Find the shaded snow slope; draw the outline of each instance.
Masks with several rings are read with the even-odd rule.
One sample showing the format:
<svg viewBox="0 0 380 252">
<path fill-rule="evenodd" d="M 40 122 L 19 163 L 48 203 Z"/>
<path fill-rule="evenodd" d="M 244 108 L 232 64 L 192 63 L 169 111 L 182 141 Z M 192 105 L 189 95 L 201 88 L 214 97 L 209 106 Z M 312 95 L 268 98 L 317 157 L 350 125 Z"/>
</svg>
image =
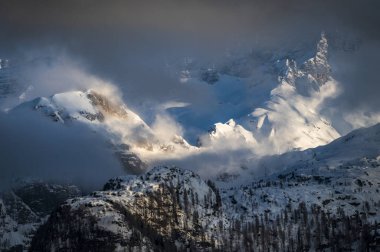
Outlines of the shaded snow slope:
<svg viewBox="0 0 380 252">
<path fill-rule="evenodd" d="M 316 167 L 321 167 L 332 170 L 337 167 L 351 161 L 356 162 L 356 160 L 363 158 L 376 158 L 380 153 L 380 124 L 377 124 L 371 127 L 358 129 L 344 136 L 339 138 L 327 145 L 301 151 L 291 152 L 276 156 L 269 156 L 262 159 L 258 164 L 268 167 L 269 171 L 267 172 L 275 172 L 296 169 L 300 166 L 303 170 L 307 169 L 312 170 Z"/>
<path fill-rule="evenodd" d="M 275 177 L 279 174 L 286 173 L 291 173 L 298 170 L 304 173 L 334 173 L 334 169 L 351 163 L 357 163 L 362 159 L 376 159 L 380 154 L 380 123 L 371 127 L 359 129 L 337 139 L 326 145 L 308 149 L 301 151 L 293 151 L 278 155 L 270 155 L 258 157 L 253 156 L 249 159 L 240 167 L 224 171 L 215 177 L 220 186 L 228 188 L 232 184 L 237 185 L 250 183 L 253 180 Z"/>
</svg>

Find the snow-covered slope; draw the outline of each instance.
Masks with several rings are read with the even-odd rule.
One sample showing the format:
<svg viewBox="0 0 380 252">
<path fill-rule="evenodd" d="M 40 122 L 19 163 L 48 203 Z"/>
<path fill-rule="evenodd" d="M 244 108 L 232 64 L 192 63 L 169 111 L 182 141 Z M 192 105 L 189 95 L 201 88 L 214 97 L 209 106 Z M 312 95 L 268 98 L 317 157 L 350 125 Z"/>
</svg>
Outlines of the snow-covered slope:
<svg viewBox="0 0 380 252">
<path fill-rule="evenodd" d="M 245 119 L 241 122 L 246 128 L 251 130 L 256 138 L 261 142 L 263 147 L 269 148 L 264 153 L 269 154 L 272 150 L 275 153 L 283 153 L 290 150 L 297 149 L 305 149 L 326 144 L 339 137 L 340 135 L 332 126 L 319 112 L 319 107 L 326 97 L 334 93 L 335 89 L 335 83 L 331 81 L 322 86 L 319 91 L 313 92 L 312 97 L 304 97 L 297 92 L 294 87 L 285 82 L 271 92 L 271 100 L 265 104 L 265 107 L 256 109 Z"/>
<path fill-rule="evenodd" d="M 201 138 L 201 145 L 205 147 L 221 146 L 226 143 L 230 143 L 231 147 L 236 144 L 239 148 L 244 146 L 241 145 L 246 145 L 247 147 L 254 148 L 257 146 L 257 142 L 252 133 L 236 123 L 232 118 L 228 122 L 224 123 L 216 123 L 213 128 L 208 135 Z"/>
<path fill-rule="evenodd" d="M 281 155 L 279 160 L 284 167 L 282 171 L 257 179 L 252 177 L 249 183 L 239 185 L 232 182 L 220 188 L 210 181 L 206 182 L 193 172 L 173 167 L 158 167 L 141 176 L 129 176 L 112 179 L 104 186 L 104 190 L 85 197 L 69 200 L 51 215 L 49 220 L 38 232 L 33 241 L 32 251 L 47 251 L 53 248 L 77 250 L 84 244 L 89 247 L 98 246 L 112 250 L 135 249 L 167 251 L 189 248 L 197 250 L 219 249 L 224 251 L 281 250 L 321 250 L 325 249 L 352 250 L 375 249 L 380 243 L 377 223 L 380 215 L 380 197 L 378 192 L 380 184 L 380 124 L 373 127 L 359 130 L 337 140 L 326 146 L 308 150 L 302 152 L 305 157 L 312 153 L 311 157 L 299 162 Z M 346 150 L 359 148 L 359 144 L 367 141 L 372 139 L 368 146 L 354 155 Z M 332 157 L 339 158 L 341 162 L 330 162 Z M 225 182 L 216 181 L 221 187 Z M 107 242 L 100 242 L 107 237 Z"/>
<path fill-rule="evenodd" d="M 91 196 L 69 200 L 56 211 L 39 231 L 34 239 L 31 251 L 48 251 L 54 248 L 59 250 L 104 249 L 111 251 L 122 251 L 126 249 L 130 249 L 147 251 L 152 250 L 173 250 L 177 248 L 195 248 L 212 242 L 213 230 L 218 229 L 219 222 L 223 223 L 223 216 L 220 211 L 221 202 L 215 188 L 206 183 L 196 174 L 173 167 L 158 167 L 139 177 L 132 176 L 117 178 L 109 181 L 105 186 L 103 191 L 93 193 Z M 74 233 L 81 234 L 75 238 Z M 107 242 L 101 242 L 106 238 Z"/>
<path fill-rule="evenodd" d="M 323 107 L 323 102 L 328 98 L 332 98 L 337 95 L 338 89 L 337 84 L 331 76 L 331 68 L 328 62 L 328 44 L 326 38 L 323 33 L 321 39 L 317 45 L 317 50 L 315 56 L 307 60 L 299 67 L 297 67 L 296 60 L 288 58 L 284 60 L 285 66 L 279 70 L 278 86 L 270 91 L 269 99 L 265 101 L 246 116 L 236 118 L 237 125 L 233 126 L 241 129 L 238 131 L 229 131 L 230 138 L 239 138 L 241 131 L 250 132 L 257 141 L 253 141 L 252 148 L 256 149 L 256 153 L 262 155 L 267 154 L 282 153 L 296 149 L 305 149 L 326 144 L 339 137 L 340 135 L 328 121 L 321 115 L 320 111 Z M 212 136 L 217 136 L 224 133 L 229 124 L 229 122 L 224 125 L 220 123 L 216 124 Z"/>
<path fill-rule="evenodd" d="M 331 198 L 332 188 L 338 191 L 342 190 L 362 200 L 378 198 L 377 193 L 379 184 L 380 146 L 380 124 L 367 128 L 358 129 L 338 139 L 327 145 L 301 151 L 290 152 L 277 156 L 268 156 L 261 159 L 255 166 L 260 167 L 266 167 L 266 174 L 259 177 L 260 183 L 255 182 L 251 185 L 256 188 L 257 192 L 261 185 L 268 183 L 268 189 L 259 190 L 268 194 L 273 195 L 273 200 L 279 200 L 276 205 L 280 207 L 284 205 L 286 200 L 290 197 L 296 198 L 310 204 L 315 203 L 321 205 L 324 200 Z M 329 211 L 335 211 L 339 204 L 340 200 L 329 205 Z M 357 189 L 364 185 L 369 187 L 364 191 Z M 352 215 L 355 211 L 355 207 L 349 211 Z M 264 209 L 265 204 L 259 205 L 257 206 Z M 277 193 L 285 189 L 287 193 Z M 337 198 L 340 193 L 335 193 Z M 348 204 L 346 208 L 351 208 Z M 224 184 L 219 182 L 221 186 Z"/>
<path fill-rule="evenodd" d="M 209 250 L 213 248 L 225 251 L 244 251 L 261 250 L 270 247 L 270 251 L 294 249 L 315 250 L 328 248 L 361 250 L 379 246 L 378 222 L 380 214 L 380 197 L 378 192 L 380 184 L 380 124 L 371 127 L 360 129 L 336 140 L 326 146 L 269 157 L 261 161 L 258 166 L 268 166 L 268 174 L 258 178 L 250 174 L 256 167 L 247 167 L 243 174 L 247 181 L 239 185 L 236 180 L 225 180 L 205 181 L 194 172 L 174 167 L 157 167 L 141 175 L 129 175 L 115 178 L 106 183 L 102 191 L 95 192 L 88 196 L 70 199 L 53 212 L 47 221 L 38 230 L 32 241 L 31 251 L 49 251 L 53 249 L 69 250 L 96 249 L 115 251 L 122 251 L 126 249 L 168 251 L 181 250 L 188 248 L 195 250 Z M 12 236 L 12 245 L 18 244 L 28 246 L 31 236 L 42 222 L 38 218 L 41 213 L 44 217 L 49 208 L 44 207 L 45 198 L 41 200 L 32 200 L 42 196 L 32 192 L 45 190 L 33 190 L 26 186 L 24 190 L 15 190 L 13 194 L 2 198 L 2 212 L 5 217 L 6 237 Z M 15 202 L 15 198 L 22 198 L 18 212 L 9 212 L 10 202 Z M 24 227 L 22 220 L 12 221 L 18 216 L 29 218 Z M 59 192 L 61 187 L 51 187 L 50 191 Z M 11 243 L 3 243 L 8 249 Z"/>
<path fill-rule="evenodd" d="M 291 170 L 300 167 L 304 170 L 307 169 L 312 170 L 316 167 L 323 167 L 327 169 L 333 169 L 348 162 L 356 162 L 363 157 L 373 159 L 377 157 L 380 153 L 380 124 L 377 124 L 371 127 L 355 130 L 344 136 L 335 140 L 327 145 L 301 151 L 290 152 L 277 156 L 268 156 L 261 159 L 257 165 L 261 165 L 270 168 L 269 172 L 277 172 L 289 169 Z"/>
<path fill-rule="evenodd" d="M 56 122 L 68 125 L 68 129 L 72 123 L 81 123 L 102 135 L 114 146 L 115 150 L 127 171 L 132 172 L 141 172 L 148 166 L 145 164 L 151 161 L 151 156 L 168 155 L 172 154 L 178 151 L 186 151 L 193 147 L 188 144 L 181 136 L 169 133 L 167 139 L 157 136 L 156 132 L 149 127 L 137 114 L 132 111 L 124 104 L 114 101 L 109 97 L 104 96 L 93 90 L 85 91 L 72 91 L 64 93 L 55 94 L 50 97 L 41 97 L 29 102 L 23 103 L 9 112 L 22 116 L 22 113 L 29 113 L 30 109 L 38 111 L 49 117 Z"/>
</svg>

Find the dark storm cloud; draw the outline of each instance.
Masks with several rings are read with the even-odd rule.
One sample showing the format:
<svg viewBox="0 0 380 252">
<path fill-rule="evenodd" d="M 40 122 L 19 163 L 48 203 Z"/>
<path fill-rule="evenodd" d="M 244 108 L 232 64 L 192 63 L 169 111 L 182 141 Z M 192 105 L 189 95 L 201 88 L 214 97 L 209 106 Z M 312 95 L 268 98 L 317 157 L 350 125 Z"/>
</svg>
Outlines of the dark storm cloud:
<svg viewBox="0 0 380 252">
<path fill-rule="evenodd" d="M 86 190 L 91 190 L 100 189 L 109 178 L 123 174 L 121 166 L 104 139 L 93 132 L 89 132 L 87 128 L 73 125 L 69 126 L 52 122 L 50 118 L 46 118 L 42 115 L 21 110 L 15 114 L 10 115 L 6 115 L 0 112 L 0 190 L 5 188 L 17 179 L 32 178 L 42 179 L 48 181 L 56 181 L 80 185 Z"/>
<path fill-rule="evenodd" d="M 182 58 L 188 55 L 208 61 L 216 61 L 227 49 L 240 46 L 253 47 L 286 48 L 299 41 L 315 41 L 321 31 L 348 31 L 361 37 L 365 41 L 379 41 L 379 33 L 380 16 L 377 12 L 380 8 L 380 2 L 373 0 L 358 1 L 344 0 L 325 1 L 295 0 L 265 1 L 261 0 L 243 1 L 170 1 L 166 0 L 150 1 L 91 1 L 87 0 L 49 1 L 38 0 L 34 1 L 24 1 L 17 0 L 0 2 L 0 57 L 18 57 L 31 49 L 45 50 L 49 48 L 64 48 L 70 54 L 82 60 L 90 71 L 123 87 L 126 98 L 130 103 L 135 103 L 137 95 L 140 100 L 191 99 L 198 97 L 199 92 L 186 88 L 179 88 L 176 80 L 162 74 L 168 61 Z M 370 90 L 376 80 L 372 73 L 366 73 L 367 79 L 361 91 Z M 352 69 L 362 65 L 363 56 L 359 53 L 356 58 L 352 58 Z M 357 82 L 351 83 L 347 90 L 357 86 Z M 201 99 L 210 99 L 206 93 Z"/>
<path fill-rule="evenodd" d="M 339 101 L 339 107 L 342 109 L 350 109 L 348 110 L 362 109 L 366 111 L 371 111 L 372 108 L 380 112 L 380 98 L 379 100 L 380 88 L 379 62 L 380 56 L 380 41 L 373 41 L 369 40 L 364 42 L 364 43 L 358 51 L 351 53 L 339 53 L 339 56 L 334 57 L 333 65 L 336 69 L 334 77 L 341 82 L 344 89 Z"/>
<path fill-rule="evenodd" d="M 0 11 L 3 31 L 3 35 L 15 38 L 33 38 L 39 40 L 44 38 L 59 37 L 67 39 L 67 43 L 86 38 L 95 38 L 94 44 L 106 42 L 112 39 L 116 43 L 126 35 L 133 35 L 126 40 L 136 42 L 160 35 L 169 35 L 168 39 L 180 38 L 185 35 L 185 39 L 192 38 L 192 42 L 202 38 L 200 46 L 204 46 L 202 40 L 208 37 L 213 40 L 246 33 L 250 36 L 258 31 L 275 36 L 287 34 L 294 35 L 295 31 L 301 29 L 305 31 L 315 27 L 320 28 L 335 28 L 345 26 L 361 31 L 368 36 L 378 37 L 379 33 L 377 27 L 379 19 L 377 12 L 380 3 L 375 0 L 354 1 L 350 0 L 317 1 L 303 0 L 269 0 L 233 1 L 229 0 L 211 1 L 194 0 L 190 1 L 170 1 L 166 0 L 148 1 L 91 1 L 87 0 L 49 1 L 44 0 L 26 1 L 14 0 L 16 1 L 2 1 Z M 104 37 L 100 35 L 110 35 Z"/>
</svg>

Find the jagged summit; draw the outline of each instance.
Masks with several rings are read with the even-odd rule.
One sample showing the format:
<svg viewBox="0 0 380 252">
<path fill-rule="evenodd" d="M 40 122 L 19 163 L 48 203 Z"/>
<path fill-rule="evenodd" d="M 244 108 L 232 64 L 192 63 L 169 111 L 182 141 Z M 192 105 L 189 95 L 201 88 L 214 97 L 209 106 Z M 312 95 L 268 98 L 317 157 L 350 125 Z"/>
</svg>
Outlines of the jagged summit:
<svg viewBox="0 0 380 252">
<path fill-rule="evenodd" d="M 329 80 L 331 80 L 331 68 L 328 61 L 328 42 L 326 37 L 324 33 L 321 33 L 321 38 L 317 45 L 317 49 L 314 57 L 311 58 L 306 61 L 298 68 L 295 59 L 287 59 L 285 65 L 286 63 L 286 70 L 283 76 L 280 77 L 280 81 L 291 85 L 295 87 L 300 94 L 308 96 L 314 91 L 319 91 L 321 86 L 325 84 Z"/>
<path fill-rule="evenodd" d="M 296 60 L 288 57 L 284 62 L 285 66 L 285 70 L 279 72 L 278 84 L 270 91 L 269 98 L 246 115 L 234 119 L 225 123 L 216 123 L 210 134 L 210 139 L 204 138 L 203 141 L 210 146 L 209 140 L 217 145 L 219 139 L 243 139 L 242 143 L 246 143 L 250 144 L 257 154 L 264 155 L 272 153 L 282 153 L 296 149 L 305 149 L 327 144 L 340 136 L 328 120 L 321 115 L 320 110 L 326 98 L 334 97 L 337 88 L 337 84 L 331 76 L 331 68 L 328 61 L 328 44 L 326 36 L 322 33 L 321 38 L 317 44 L 314 56 L 298 66 Z"/>
<path fill-rule="evenodd" d="M 339 134 L 333 127 L 319 112 L 320 106 L 327 97 L 331 97 L 335 95 L 336 85 L 331 75 L 331 69 L 327 59 L 328 47 L 326 36 L 322 33 L 321 38 L 317 45 L 317 51 L 315 56 L 306 61 L 298 68 L 295 60 L 289 59 L 286 60 L 286 65 L 288 69 L 283 77 L 280 77 L 280 85 L 271 91 L 271 99 L 267 102 L 263 108 L 258 108 L 249 115 L 249 121 L 242 124 L 253 131 L 254 135 L 261 139 L 269 138 L 269 141 L 273 143 L 273 147 L 281 153 L 290 148 L 300 149 L 304 149 L 326 144 L 339 137 Z"/>
<path fill-rule="evenodd" d="M 317 51 L 315 56 L 304 63 L 301 67 L 302 70 L 313 78 L 312 82 L 313 81 L 314 81 L 320 86 L 326 83 L 331 78 L 330 73 L 331 75 L 331 68 L 328 62 L 328 44 L 327 39 L 324 33 L 322 33 L 321 38 L 317 45 Z"/>
</svg>

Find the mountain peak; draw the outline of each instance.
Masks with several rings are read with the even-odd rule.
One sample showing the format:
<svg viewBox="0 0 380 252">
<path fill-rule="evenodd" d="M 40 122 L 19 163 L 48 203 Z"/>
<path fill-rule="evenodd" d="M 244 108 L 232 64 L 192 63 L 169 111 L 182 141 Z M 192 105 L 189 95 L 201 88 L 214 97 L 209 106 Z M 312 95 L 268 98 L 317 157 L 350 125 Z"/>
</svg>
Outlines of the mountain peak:
<svg viewBox="0 0 380 252">
<path fill-rule="evenodd" d="M 326 83 L 331 77 L 331 68 L 328 62 L 328 42 L 326 36 L 324 32 L 322 32 L 321 37 L 317 45 L 317 51 L 314 57 L 308 60 L 301 66 L 301 70 L 303 70 L 304 74 L 308 76 L 312 83 L 317 84 L 319 87 Z"/>
<path fill-rule="evenodd" d="M 256 146 L 257 142 L 252 133 L 240 125 L 236 123 L 232 118 L 225 123 L 215 123 L 213 128 L 210 131 L 208 135 L 204 136 L 201 140 L 202 146 L 219 146 L 217 145 L 223 146 L 225 142 L 238 142 L 245 145 L 252 146 Z"/>
<path fill-rule="evenodd" d="M 302 64 L 298 67 L 294 59 L 287 59 L 285 63 L 286 65 L 285 71 L 283 75 L 279 77 L 279 80 L 293 86 L 297 89 L 298 93 L 304 96 L 310 96 L 311 93 L 315 91 L 319 91 L 321 86 L 331 79 L 331 68 L 328 61 L 328 42 L 326 36 L 324 32 L 321 32 L 321 37 L 317 45 L 317 49 L 315 55 L 311 58 L 307 60 Z"/>
<path fill-rule="evenodd" d="M 317 45 L 317 51 L 316 58 L 320 59 L 321 60 L 326 63 L 327 62 L 328 48 L 328 42 L 326 36 L 324 32 L 321 33 L 321 38 Z"/>
</svg>

